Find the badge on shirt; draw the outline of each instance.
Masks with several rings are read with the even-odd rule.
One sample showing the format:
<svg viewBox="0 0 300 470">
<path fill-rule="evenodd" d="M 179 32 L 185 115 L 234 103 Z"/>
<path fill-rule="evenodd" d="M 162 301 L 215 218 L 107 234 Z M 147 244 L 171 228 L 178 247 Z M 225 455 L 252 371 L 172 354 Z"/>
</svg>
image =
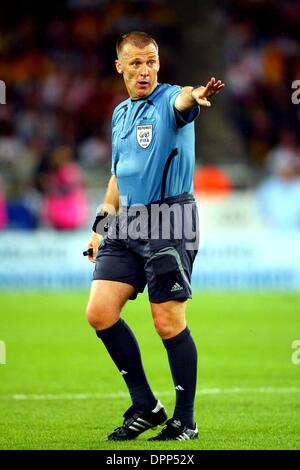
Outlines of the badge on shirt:
<svg viewBox="0 0 300 470">
<path fill-rule="evenodd" d="M 152 134 L 152 124 L 148 124 L 146 125 L 138 125 L 136 130 L 137 134 L 137 141 L 139 145 L 143 148 L 146 148 L 151 144 L 153 132 Z"/>
</svg>

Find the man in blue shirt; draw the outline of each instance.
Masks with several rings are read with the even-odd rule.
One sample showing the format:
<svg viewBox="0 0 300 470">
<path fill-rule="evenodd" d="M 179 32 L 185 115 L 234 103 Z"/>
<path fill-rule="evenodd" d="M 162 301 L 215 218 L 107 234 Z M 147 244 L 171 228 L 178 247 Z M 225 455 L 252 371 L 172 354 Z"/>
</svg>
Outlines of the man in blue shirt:
<svg viewBox="0 0 300 470">
<path fill-rule="evenodd" d="M 194 120 L 199 114 L 199 107 L 195 108 L 183 115 L 176 112 L 174 105 L 176 99 L 181 90 L 180 86 L 173 86 L 166 84 L 158 84 L 147 98 L 129 99 L 117 106 L 113 114 L 112 125 L 113 140 L 112 159 L 112 173 L 117 176 L 119 193 L 123 199 L 126 195 L 126 205 L 146 204 L 163 199 L 167 197 L 180 195 L 185 193 L 192 194 L 192 187 L 194 167 L 194 124 L 186 125 Z M 168 177 L 162 182 L 163 175 L 167 164 Z"/>
<path fill-rule="evenodd" d="M 112 120 L 112 174 L 101 210 L 97 216 L 88 245 L 90 261 L 96 263 L 87 312 L 88 321 L 104 344 L 124 379 L 131 395 L 132 405 L 124 414 L 124 423 L 108 436 L 108 440 L 126 440 L 133 439 L 146 430 L 166 422 L 166 427 L 153 440 L 189 440 L 198 438 L 198 430 L 194 418 L 194 401 L 196 388 L 197 360 L 196 347 L 186 323 L 185 312 L 187 299 L 191 297 L 191 277 L 193 262 L 197 252 L 198 236 L 197 207 L 193 196 L 194 148 L 194 122 L 200 111 L 199 105 L 210 106 L 208 98 L 221 90 L 225 86 L 220 80 L 210 79 L 206 86 L 182 87 L 158 83 L 159 59 L 157 42 L 147 34 L 140 32 L 132 32 L 123 36 L 117 44 L 116 70 L 123 78 L 129 97 L 115 108 Z M 121 310 L 128 299 L 133 299 L 144 290 L 146 283 L 155 327 L 166 349 L 176 392 L 176 403 L 174 413 L 168 421 L 164 407 L 154 395 L 148 383 L 143 367 L 137 342 L 130 328 L 120 317 Z M 118 213 L 112 222 L 111 215 Z"/>
</svg>

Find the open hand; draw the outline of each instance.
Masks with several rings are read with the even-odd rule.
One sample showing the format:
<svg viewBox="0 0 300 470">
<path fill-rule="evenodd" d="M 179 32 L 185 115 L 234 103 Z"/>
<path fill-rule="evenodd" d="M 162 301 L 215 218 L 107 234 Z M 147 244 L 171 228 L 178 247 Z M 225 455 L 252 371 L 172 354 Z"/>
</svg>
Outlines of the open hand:
<svg viewBox="0 0 300 470">
<path fill-rule="evenodd" d="M 197 87 L 192 90 L 192 96 L 200 105 L 209 107 L 212 104 L 206 99 L 212 96 L 213 96 L 219 92 L 220 90 L 224 88 L 225 84 L 220 80 L 216 80 L 215 77 L 212 77 L 205 86 L 201 86 Z"/>
</svg>

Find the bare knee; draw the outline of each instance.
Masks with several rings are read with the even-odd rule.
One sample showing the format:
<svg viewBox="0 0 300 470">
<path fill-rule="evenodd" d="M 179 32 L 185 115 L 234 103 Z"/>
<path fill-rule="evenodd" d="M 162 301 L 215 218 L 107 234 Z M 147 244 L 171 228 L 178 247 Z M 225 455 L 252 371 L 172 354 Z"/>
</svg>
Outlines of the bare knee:
<svg viewBox="0 0 300 470">
<path fill-rule="evenodd" d="M 167 339 L 175 336 L 185 329 L 186 325 L 185 316 L 185 304 L 181 302 L 177 301 L 172 301 L 159 304 L 152 304 L 152 312 L 154 324 L 156 330 L 159 336 L 163 339 Z"/>
<path fill-rule="evenodd" d="M 101 280 L 94 280 L 92 283 L 89 300 L 86 310 L 86 316 L 89 323 L 95 330 L 100 330 L 108 328 L 115 324 L 119 319 L 121 310 L 128 298 L 132 296 L 135 290 L 133 286 L 123 283 L 113 281 Z"/>
<path fill-rule="evenodd" d="M 172 337 L 176 335 L 176 332 L 174 335 L 174 328 L 172 324 L 164 318 L 154 318 L 154 324 L 156 331 L 158 334 L 162 339 L 166 339 Z"/>
<path fill-rule="evenodd" d="M 186 324 L 184 319 L 174 317 L 173 315 L 165 312 L 163 314 L 153 315 L 154 324 L 155 328 L 159 336 L 163 339 L 167 339 L 175 336 L 185 329 Z"/>
<path fill-rule="evenodd" d="M 95 302 L 89 302 L 86 309 L 86 315 L 88 323 L 96 330 L 102 330 L 110 327 L 117 322 L 120 316 L 120 311 L 113 309 L 106 305 L 100 304 L 95 305 Z"/>
</svg>

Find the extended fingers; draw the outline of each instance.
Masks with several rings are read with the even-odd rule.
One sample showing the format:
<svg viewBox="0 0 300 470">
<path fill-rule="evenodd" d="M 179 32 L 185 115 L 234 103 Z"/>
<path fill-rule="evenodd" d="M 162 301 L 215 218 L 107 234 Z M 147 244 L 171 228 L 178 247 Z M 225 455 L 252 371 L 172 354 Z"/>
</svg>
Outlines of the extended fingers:
<svg viewBox="0 0 300 470">
<path fill-rule="evenodd" d="M 221 80 L 216 80 L 215 77 L 212 77 L 208 82 L 206 86 L 207 95 L 208 97 L 213 95 L 219 92 L 225 85 Z"/>
<path fill-rule="evenodd" d="M 193 94 L 194 99 L 201 105 L 203 106 L 210 107 L 211 105 L 210 101 L 207 99 L 216 94 L 223 88 L 224 88 L 225 84 L 220 80 L 216 80 L 215 77 L 211 77 L 211 78 L 207 83 L 205 87 L 201 86 L 197 87 L 197 88 Z"/>
<path fill-rule="evenodd" d="M 198 103 L 202 106 L 210 107 L 211 105 L 210 101 L 209 101 L 205 98 L 199 98 L 198 101 Z"/>
</svg>

